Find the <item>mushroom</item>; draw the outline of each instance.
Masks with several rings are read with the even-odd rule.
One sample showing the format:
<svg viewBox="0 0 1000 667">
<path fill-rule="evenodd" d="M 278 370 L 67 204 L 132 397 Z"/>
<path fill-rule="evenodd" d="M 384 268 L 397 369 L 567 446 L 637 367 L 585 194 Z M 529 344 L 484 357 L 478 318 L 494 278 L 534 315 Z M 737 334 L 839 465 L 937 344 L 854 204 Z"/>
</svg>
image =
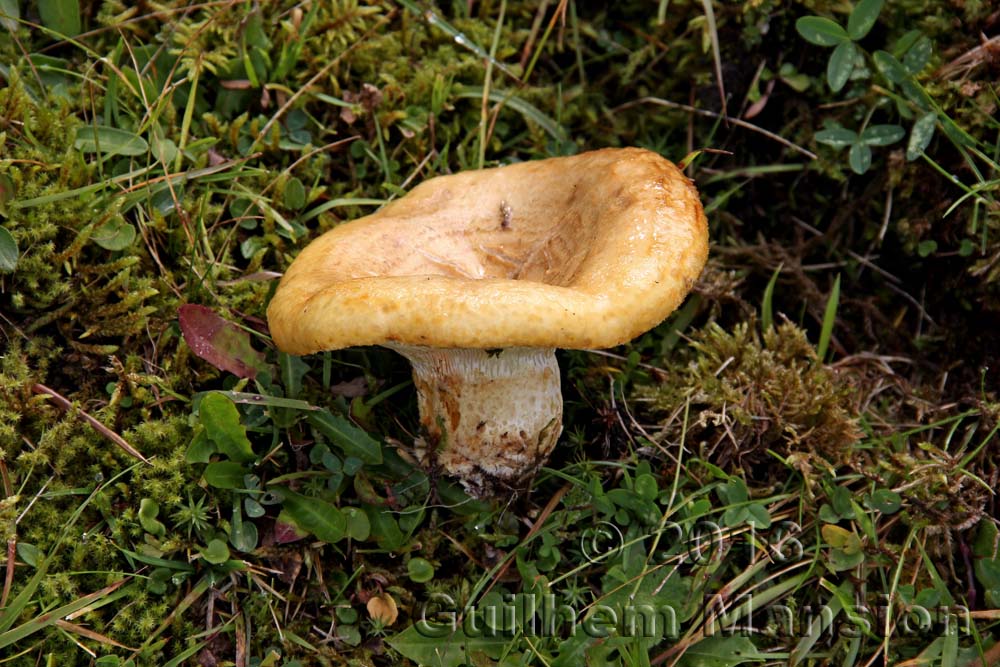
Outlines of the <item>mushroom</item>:
<svg viewBox="0 0 1000 667">
<path fill-rule="evenodd" d="M 544 463 L 562 431 L 562 402 L 555 348 L 605 348 L 625 343 L 659 323 L 680 304 L 705 265 L 708 248 L 707 223 L 695 188 L 674 164 L 647 149 L 609 149 L 433 178 L 371 215 L 340 225 L 311 242 L 288 268 L 267 310 L 270 329 L 278 348 L 297 355 L 360 345 L 382 345 L 398 352 L 411 361 L 423 434 L 416 444 L 421 461 L 459 477 L 468 491 L 480 496 L 519 486 Z"/>
</svg>

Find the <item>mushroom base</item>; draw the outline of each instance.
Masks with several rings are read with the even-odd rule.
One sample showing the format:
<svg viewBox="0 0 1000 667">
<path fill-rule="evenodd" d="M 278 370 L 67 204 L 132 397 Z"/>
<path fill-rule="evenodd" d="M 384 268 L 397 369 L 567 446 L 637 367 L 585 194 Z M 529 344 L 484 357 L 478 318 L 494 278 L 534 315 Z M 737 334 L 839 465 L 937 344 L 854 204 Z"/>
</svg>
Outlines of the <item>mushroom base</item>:
<svg viewBox="0 0 1000 667">
<path fill-rule="evenodd" d="M 478 496 L 486 496 L 505 489 L 517 488 L 546 461 L 562 430 L 562 402 L 559 371 L 553 348 L 509 348 L 492 351 L 473 349 L 447 349 L 392 345 L 412 363 L 424 438 L 418 442 L 418 453 L 425 465 L 439 465 L 448 473 L 459 477 L 466 489 Z"/>
</svg>

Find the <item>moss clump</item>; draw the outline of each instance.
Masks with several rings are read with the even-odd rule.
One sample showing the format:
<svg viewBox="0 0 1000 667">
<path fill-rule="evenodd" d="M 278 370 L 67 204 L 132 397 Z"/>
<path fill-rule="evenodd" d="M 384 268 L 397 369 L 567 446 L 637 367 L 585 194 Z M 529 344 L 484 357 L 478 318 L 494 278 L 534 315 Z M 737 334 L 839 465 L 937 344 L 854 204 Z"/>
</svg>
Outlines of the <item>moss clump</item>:
<svg viewBox="0 0 1000 667">
<path fill-rule="evenodd" d="M 14 69 L 8 86 L 0 92 L 0 116 L 23 119 L 20 124 L 0 134 L 0 152 L 12 158 L 0 164 L 0 176 L 9 181 L 17 204 L 3 223 L 22 249 L 16 270 L 0 293 L 0 307 L 16 316 L 28 335 L 54 324 L 68 345 L 79 353 L 102 355 L 117 351 L 121 338 L 141 333 L 155 308 L 147 302 L 158 294 L 153 277 L 144 274 L 136 255 L 119 256 L 99 246 L 108 225 L 120 219 L 118 207 L 102 208 L 93 195 L 94 166 L 85 164 L 81 153 L 73 148 L 75 133 L 80 124 L 68 105 L 35 100 Z M 88 379 L 84 374 L 76 379 L 82 386 Z"/>
<path fill-rule="evenodd" d="M 858 412 L 852 404 L 853 388 L 849 380 L 826 367 L 818 359 L 803 330 L 787 322 L 760 334 L 745 322 L 726 332 L 715 322 L 695 333 L 686 358 L 691 361 L 677 363 L 661 385 L 638 388 L 639 399 L 651 402 L 653 413 L 670 415 L 666 425 L 671 436 L 678 441 L 685 432 L 687 445 L 720 465 L 741 467 L 764 461 L 769 449 L 784 458 L 796 452 L 832 466 L 847 462 L 860 433 L 854 417 Z M 690 403 L 690 419 L 685 428 L 681 416 L 686 402 Z"/>
</svg>

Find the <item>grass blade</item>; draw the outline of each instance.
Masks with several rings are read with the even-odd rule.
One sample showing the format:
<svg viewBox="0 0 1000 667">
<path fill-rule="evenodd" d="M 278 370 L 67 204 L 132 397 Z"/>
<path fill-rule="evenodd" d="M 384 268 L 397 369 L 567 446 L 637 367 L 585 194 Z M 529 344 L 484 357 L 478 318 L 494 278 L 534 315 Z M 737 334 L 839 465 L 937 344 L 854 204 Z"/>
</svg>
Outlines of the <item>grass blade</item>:
<svg viewBox="0 0 1000 667">
<path fill-rule="evenodd" d="M 510 96 L 498 91 L 490 90 L 487 98 L 492 102 L 503 102 L 509 107 L 518 112 L 527 119 L 537 124 L 558 142 L 565 143 L 569 140 L 565 130 L 554 120 L 544 114 L 536 107 L 518 97 Z M 456 97 L 463 98 L 482 99 L 484 91 L 483 87 L 463 87 L 456 93 Z"/>
<path fill-rule="evenodd" d="M 791 653 L 789 664 L 793 667 L 801 662 L 810 652 L 812 648 L 822 635 L 833 623 L 843 610 L 840 596 L 834 594 L 829 601 L 822 609 L 829 610 L 828 614 L 822 613 L 813 618 L 809 626 L 807 634 L 800 639 Z M 851 582 L 845 582 L 841 587 L 840 592 L 846 595 L 852 594 L 853 588 Z"/>
<path fill-rule="evenodd" d="M 492 67 L 499 42 L 506 11 L 506 0 L 501 0 L 499 14 L 494 32 L 489 55 L 484 76 L 484 80 L 479 128 L 478 163 L 478 169 L 484 168 L 487 137 L 487 127 L 489 123 L 488 104 L 490 89 L 492 82 Z"/>
<path fill-rule="evenodd" d="M 762 331 L 766 332 L 773 327 L 773 294 L 777 279 L 783 267 L 783 263 L 776 268 L 765 289 L 762 300 L 761 309 L 761 319 Z"/>
<path fill-rule="evenodd" d="M 310 210 L 298 219 L 303 224 L 334 208 L 350 206 L 357 206 L 366 205 L 381 206 L 385 204 L 387 200 L 370 198 L 338 198 L 329 201 Z"/>
<path fill-rule="evenodd" d="M 680 340 L 682 334 L 689 326 L 698 312 L 701 302 L 700 296 L 696 294 L 687 300 L 683 307 L 677 310 L 670 320 L 670 329 L 663 337 L 660 347 L 660 355 L 665 358 L 674 348 Z"/>
<path fill-rule="evenodd" d="M 67 522 L 63 527 L 59 537 L 50 552 L 37 567 L 35 573 L 20 592 L 0 614 L 0 637 L 6 636 L 10 632 L 17 632 L 18 628 L 11 629 L 38 589 L 47 574 L 49 567 L 65 541 L 69 536 L 70 531 L 83 512 L 103 487 L 98 485 L 91 493 L 74 511 Z M 113 484 L 122 477 L 132 472 L 138 464 L 131 466 L 112 478 L 106 485 Z"/>
<path fill-rule="evenodd" d="M 714 11 L 711 0 L 702 0 L 712 51 L 718 90 L 720 97 L 721 114 L 724 118 L 728 116 L 727 107 L 727 98 L 722 71 L 722 67 L 718 33 Z"/>
<path fill-rule="evenodd" d="M 840 286 L 840 274 L 835 281 L 835 282 L 826 306 L 819 340 L 817 350 L 817 355 L 821 362 L 826 356 L 835 322 L 839 302 Z"/>
<path fill-rule="evenodd" d="M 129 592 L 128 588 L 121 587 L 130 580 L 123 579 L 107 587 L 89 594 L 51 611 L 43 613 L 28 621 L 0 634 L 0 649 L 9 646 L 45 628 L 82 609 L 92 610 L 119 599 Z"/>
</svg>

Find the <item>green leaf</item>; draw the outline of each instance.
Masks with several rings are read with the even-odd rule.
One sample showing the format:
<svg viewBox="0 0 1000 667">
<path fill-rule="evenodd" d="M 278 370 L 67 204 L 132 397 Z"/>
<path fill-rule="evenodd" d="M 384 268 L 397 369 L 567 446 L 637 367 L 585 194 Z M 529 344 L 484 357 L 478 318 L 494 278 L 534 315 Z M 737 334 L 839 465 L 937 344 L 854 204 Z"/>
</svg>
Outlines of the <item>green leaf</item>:
<svg viewBox="0 0 1000 667">
<path fill-rule="evenodd" d="M 230 557 L 230 552 L 225 542 L 219 539 L 212 539 L 206 547 L 200 550 L 202 556 L 204 560 L 212 564 L 221 564 L 226 562 Z"/>
<path fill-rule="evenodd" d="M 354 456 L 348 456 L 343 460 L 341 471 L 348 476 L 353 476 L 363 467 L 364 463 L 362 460 Z"/>
<path fill-rule="evenodd" d="M 973 544 L 974 568 L 976 578 L 983 588 L 985 593 L 986 604 L 995 607 L 1000 604 L 1000 556 L 997 551 L 998 537 L 998 530 L 996 525 L 989 521 L 981 521 Z"/>
<path fill-rule="evenodd" d="M 840 148 L 853 145 L 857 142 L 859 138 L 856 132 L 840 127 L 837 127 L 816 132 L 815 137 L 816 141 L 836 148 Z"/>
<path fill-rule="evenodd" d="M 0 174 L 0 216 L 9 216 L 7 204 L 12 200 L 15 194 L 15 188 L 12 178 L 7 174 Z"/>
<path fill-rule="evenodd" d="M 239 497 L 235 497 L 233 505 L 233 512 L 230 527 L 230 533 L 229 540 L 231 545 L 236 549 L 245 553 L 253 551 L 257 547 L 258 541 L 258 532 L 256 526 L 251 522 L 244 522 L 240 506 Z"/>
<path fill-rule="evenodd" d="M 840 275 L 838 274 L 828 300 L 826 306 L 817 349 L 817 357 L 821 363 L 825 359 L 835 322 L 839 300 L 840 288 Z"/>
<path fill-rule="evenodd" d="M 905 130 L 898 125 L 892 124 L 881 124 L 867 127 L 862 133 L 860 137 L 860 141 L 870 146 L 885 146 L 897 142 L 905 136 Z"/>
<path fill-rule="evenodd" d="M 886 489 L 878 489 L 869 496 L 867 503 L 870 507 L 888 515 L 896 513 L 902 507 L 902 497 L 896 492 Z"/>
<path fill-rule="evenodd" d="M 720 487 L 719 491 L 724 501 L 730 504 L 746 503 L 749 499 L 749 494 L 748 489 L 744 481 L 738 477 L 732 477 L 725 486 Z"/>
<path fill-rule="evenodd" d="M 244 498 L 244 509 L 248 517 L 254 518 L 258 518 L 264 515 L 266 511 L 260 503 L 252 498 Z"/>
<path fill-rule="evenodd" d="M 82 26 L 79 3 L 77 0 L 38 0 L 37 5 L 40 17 L 43 25 L 53 31 L 67 37 L 74 37 L 82 33 Z"/>
<path fill-rule="evenodd" d="M 292 410 L 301 411 L 320 410 L 320 408 L 312 405 L 305 401 L 301 400 L 266 395 L 248 392 L 220 391 L 217 392 L 231 399 L 234 403 L 261 406 L 269 406 L 281 408 L 288 408 Z"/>
<path fill-rule="evenodd" d="M 362 639 L 360 631 L 356 625 L 351 625 L 340 623 L 337 628 L 337 640 L 351 646 L 358 646 Z M 301 662 L 297 665 L 290 663 L 284 663 L 289 667 L 301 667 Z"/>
<path fill-rule="evenodd" d="M 143 138 L 125 130 L 104 126 L 84 126 L 77 129 L 74 145 L 77 149 L 85 153 L 100 153 L 106 155 L 114 155 L 137 156 L 146 154 L 148 150 L 148 144 Z"/>
<path fill-rule="evenodd" d="M 1000 554 L 998 547 L 1000 543 L 1000 530 L 994 522 L 986 521 L 980 523 L 972 547 L 972 552 L 977 561 L 998 561 Z M 983 581 L 984 585 L 989 585 L 995 587 L 1000 587 L 1000 576 Z"/>
<path fill-rule="evenodd" d="M 101 247 L 113 251 L 120 251 L 130 247 L 137 235 L 134 226 L 126 221 L 121 216 L 115 215 L 96 228 L 90 238 Z"/>
<path fill-rule="evenodd" d="M 759 503 L 752 503 L 746 507 L 748 514 L 747 521 L 756 528 L 766 530 L 771 526 L 772 521 L 770 515 L 765 507 Z"/>
<path fill-rule="evenodd" d="M 745 506 L 738 506 L 736 507 L 731 507 L 724 512 L 720 520 L 723 525 L 729 527 L 736 527 L 749 520 L 750 516 L 749 509 Z"/>
<path fill-rule="evenodd" d="M 605 495 L 619 507 L 629 511 L 645 523 L 654 523 L 657 519 L 657 515 L 655 505 L 641 498 L 632 490 L 618 488 L 612 489 Z"/>
<path fill-rule="evenodd" d="M 146 585 L 147 591 L 156 595 L 161 595 L 165 593 L 168 585 L 171 581 L 174 572 L 166 568 L 158 568 L 151 571 Z M 93 664 L 101 666 L 103 658 Z M 117 661 L 117 656 L 113 656 Z M 118 664 L 116 663 L 109 663 L 107 664 Z"/>
<path fill-rule="evenodd" d="M 828 552 L 828 564 L 831 570 L 835 572 L 839 572 L 853 569 L 865 560 L 865 553 L 861 551 L 850 553 L 843 550 L 834 549 Z"/>
<path fill-rule="evenodd" d="M 256 459 L 251 444 L 246 435 L 245 428 L 241 422 L 239 412 L 234 404 L 230 399 L 218 392 L 210 392 L 203 397 L 199 406 L 199 417 L 205 429 L 206 434 L 218 447 L 219 452 L 238 462 L 250 462 Z"/>
<path fill-rule="evenodd" d="M 23 562 L 32 567 L 37 567 L 44 557 L 44 553 L 36 546 L 29 543 L 18 541 L 16 545 L 16 551 L 17 555 Z"/>
<path fill-rule="evenodd" d="M 872 159 L 872 153 L 870 147 L 866 144 L 862 143 L 858 143 L 851 146 L 849 153 L 849 164 L 852 170 L 859 175 L 863 175 L 870 168 Z"/>
<path fill-rule="evenodd" d="M 178 148 L 174 142 L 170 139 L 161 137 L 154 137 L 152 145 L 152 154 L 164 165 L 172 165 L 178 153 Z"/>
<path fill-rule="evenodd" d="M 918 30 L 914 29 L 908 31 L 896 40 L 892 49 L 892 54 L 897 58 L 902 58 L 905 54 L 920 38 L 923 34 Z"/>
<path fill-rule="evenodd" d="M 941 592 L 932 588 L 923 588 L 913 599 L 913 604 L 920 605 L 929 608 L 944 604 L 942 597 Z M 900 589 L 904 588 L 900 585 Z"/>
<path fill-rule="evenodd" d="M 140 508 L 138 513 L 138 517 L 140 524 L 145 531 L 157 537 L 163 537 L 166 533 L 166 526 L 156 518 L 159 512 L 159 505 L 153 500 L 149 498 L 143 498 L 140 503 Z"/>
<path fill-rule="evenodd" d="M 362 509 L 355 507 L 349 507 L 342 510 L 346 520 L 346 532 L 347 536 L 355 540 L 362 541 L 367 540 L 371 533 L 371 525 L 367 515 Z"/>
<path fill-rule="evenodd" d="M 306 373 L 310 370 L 308 365 L 299 356 L 291 355 L 281 352 L 278 357 L 281 379 L 285 391 L 285 395 L 290 398 L 295 398 L 301 393 L 302 385 L 302 379 Z"/>
<path fill-rule="evenodd" d="M 937 251 L 938 245 L 936 241 L 932 239 L 928 239 L 920 242 L 917 249 L 918 254 L 921 258 L 925 258 Z"/>
<path fill-rule="evenodd" d="M 252 222 L 256 227 L 256 220 L 251 220 L 255 213 L 255 203 L 250 199 L 242 197 L 237 197 L 230 202 L 229 209 L 230 214 L 233 218 L 242 222 Z"/>
<path fill-rule="evenodd" d="M 413 557 L 407 564 L 407 572 L 410 579 L 416 583 L 425 583 L 434 579 L 435 570 L 434 566 L 426 559 L 419 557 Z"/>
<path fill-rule="evenodd" d="M 929 37 L 922 35 L 906 52 L 903 57 L 902 66 L 910 75 L 917 75 L 925 68 L 929 61 L 933 51 L 933 43 Z"/>
<path fill-rule="evenodd" d="M 126 555 L 130 563 L 133 560 L 160 568 L 165 568 L 182 572 L 193 573 L 195 570 L 194 566 L 186 562 L 177 561 L 154 557 L 128 550 L 118 546 L 119 551 Z"/>
<path fill-rule="evenodd" d="M 248 44 L 263 49 L 268 49 L 271 45 L 263 26 L 263 20 L 260 11 L 255 11 L 247 18 L 245 29 L 245 38 Z"/>
<path fill-rule="evenodd" d="M 835 48 L 829 59 L 826 73 L 828 85 L 833 92 L 839 92 L 848 81 L 853 70 L 857 57 L 857 48 L 853 42 L 843 41 Z"/>
<path fill-rule="evenodd" d="M 374 439 L 365 431 L 355 426 L 344 418 L 337 416 L 326 410 L 309 413 L 308 418 L 309 422 L 321 433 L 342 450 L 347 456 L 354 456 L 369 464 L 381 464 L 383 459 L 380 443 Z"/>
<path fill-rule="evenodd" d="M 811 43 L 820 46 L 834 46 L 849 40 L 849 35 L 839 24 L 829 19 L 816 16 L 807 16 L 799 19 L 796 23 L 796 29 L 801 36 Z"/>
<path fill-rule="evenodd" d="M 654 500 L 657 496 L 659 490 L 657 482 L 654 476 L 650 474 L 642 474 L 637 477 L 635 483 L 635 493 L 641 498 L 648 501 Z"/>
<path fill-rule="evenodd" d="M 395 551 L 401 547 L 406 538 L 400 529 L 397 522 L 390 512 L 374 506 L 365 504 L 364 508 L 371 525 L 371 535 L 377 542 L 380 547 L 389 551 Z"/>
<path fill-rule="evenodd" d="M 19 250 L 16 241 L 11 233 L 5 227 L 0 227 L 0 272 L 5 273 L 13 272 L 15 270 L 19 256 Z"/>
<path fill-rule="evenodd" d="M 861 506 L 852 495 L 851 503 L 854 510 L 855 520 L 863 535 L 865 535 L 874 542 L 878 542 L 878 538 L 872 518 L 868 513 L 863 511 Z"/>
<path fill-rule="evenodd" d="M 305 206 L 306 202 L 306 192 L 303 184 L 300 179 L 294 177 L 289 180 L 285 186 L 284 195 L 284 203 L 287 208 L 293 210 L 299 210 Z"/>
<path fill-rule="evenodd" d="M 26 61 L 30 64 L 33 73 L 37 73 L 40 83 L 48 89 L 50 93 L 61 97 L 68 97 L 68 89 L 77 80 L 72 75 L 72 66 L 67 59 L 36 53 L 27 55 Z M 72 196 L 74 190 L 68 190 L 61 193 L 48 196 Z"/>
<path fill-rule="evenodd" d="M 782 75 L 778 78 L 787 85 L 797 92 L 801 93 L 806 91 L 811 84 L 811 79 L 807 74 L 801 73 L 793 73 L 795 74 Z"/>
<path fill-rule="evenodd" d="M 758 652 L 755 646 L 747 637 L 735 636 L 716 636 L 705 638 L 687 649 L 678 663 L 678 667 L 730 667 L 751 662 L 762 662 L 766 657 Z"/>
<path fill-rule="evenodd" d="M 17 30 L 19 25 L 18 20 L 20 16 L 18 0 L 0 0 L 0 25 L 9 31 L 13 32 Z"/>
<path fill-rule="evenodd" d="M 908 73 L 896 57 L 886 51 L 878 50 L 873 55 L 873 59 L 877 68 L 880 72 L 889 82 L 899 85 L 903 83 L 908 77 Z"/>
<path fill-rule="evenodd" d="M 936 127 L 936 122 L 937 116 L 935 112 L 927 112 L 919 117 L 914 123 L 911 132 L 906 151 L 906 160 L 912 161 L 918 158 L 927 148 L 933 137 Z"/>
<path fill-rule="evenodd" d="M 835 523 L 839 522 L 841 518 L 833 509 L 829 504 L 824 503 L 820 507 L 819 513 L 818 515 L 821 521 L 828 523 Z"/>
<path fill-rule="evenodd" d="M 207 436 L 203 427 L 197 430 L 185 454 L 185 460 L 189 463 L 209 463 L 211 459 L 211 455 L 218 451 L 213 441 Z"/>
<path fill-rule="evenodd" d="M 322 541 L 333 544 L 344 538 L 346 534 L 347 523 L 345 515 L 335 505 L 319 498 L 304 496 L 287 489 L 281 489 L 280 494 L 284 511 L 297 527 L 307 531 Z"/>
<path fill-rule="evenodd" d="M 335 609 L 336 619 L 342 623 L 351 624 L 357 623 L 359 616 L 357 610 L 349 606 L 342 606 L 338 605 Z"/>
<path fill-rule="evenodd" d="M 456 667 L 467 664 L 488 664 L 500 657 L 504 647 L 510 640 L 501 634 L 486 632 L 468 637 L 459 626 L 453 632 L 451 627 L 432 625 L 428 623 L 421 627 L 411 626 L 402 632 L 387 639 L 387 643 L 403 656 L 419 664 L 434 665 L 434 667 Z"/>
<path fill-rule="evenodd" d="M 851 501 L 852 498 L 851 493 L 848 489 L 842 486 L 837 486 L 830 492 L 829 497 L 832 508 L 840 518 L 854 519 L 854 510 Z"/>
<path fill-rule="evenodd" d="M 833 525 L 824 525 L 821 529 L 821 533 L 824 540 L 827 544 L 835 549 L 840 549 L 850 553 L 855 553 L 861 549 L 861 540 L 855 533 L 839 526 Z"/>
<path fill-rule="evenodd" d="M 247 471 L 241 464 L 231 461 L 212 462 L 207 465 L 203 473 L 204 478 L 207 484 L 216 488 L 227 489 L 241 489 L 245 486 L 243 478 Z"/>
<path fill-rule="evenodd" d="M 847 32 L 852 40 L 860 40 L 868 34 L 876 22 L 883 5 L 883 0 L 860 0 L 849 16 Z"/>
</svg>

